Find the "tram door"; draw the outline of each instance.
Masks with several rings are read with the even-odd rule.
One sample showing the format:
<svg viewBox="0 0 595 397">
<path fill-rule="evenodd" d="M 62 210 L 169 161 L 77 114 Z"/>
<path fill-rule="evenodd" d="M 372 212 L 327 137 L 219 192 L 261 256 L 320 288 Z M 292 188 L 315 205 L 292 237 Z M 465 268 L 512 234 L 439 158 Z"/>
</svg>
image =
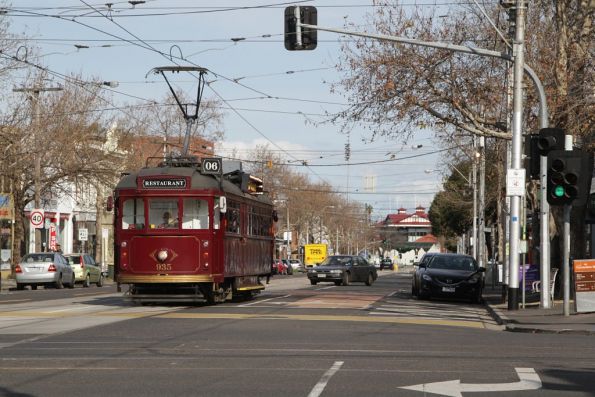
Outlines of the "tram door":
<svg viewBox="0 0 595 397">
<path fill-rule="evenodd" d="M 213 204 L 213 213 L 212 217 L 213 221 L 212 228 L 212 250 L 211 250 L 213 257 L 211 261 L 214 267 L 213 271 L 215 273 L 224 273 L 224 241 L 225 232 L 223 229 L 223 217 L 225 216 L 226 208 L 226 197 L 214 197 Z"/>
</svg>

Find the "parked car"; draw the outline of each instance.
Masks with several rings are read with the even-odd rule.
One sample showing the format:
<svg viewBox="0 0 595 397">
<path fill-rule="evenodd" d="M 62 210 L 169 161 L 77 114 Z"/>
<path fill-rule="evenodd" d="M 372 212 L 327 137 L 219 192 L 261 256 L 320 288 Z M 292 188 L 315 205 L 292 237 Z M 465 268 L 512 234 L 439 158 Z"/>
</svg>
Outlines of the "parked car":
<svg viewBox="0 0 595 397">
<path fill-rule="evenodd" d="M 479 303 L 482 298 L 482 293 L 484 285 L 484 268 L 480 268 L 474 258 L 468 255 L 456 254 L 448 254 L 438 253 L 432 255 L 429 260 L 420 262 L 413 276 L 412 295 L 421 298 L 429 298 L 437 296 L 446 297 L 467 298 L 474 302 Z"/>
<path fill-rule="evenodd" d="M 393 269 L 393 263 L 391 259 L 389 258 L 383 258 L 380 263 L 380 270 L 384 270 L 384 268 L 391 270 Z"/>
<path fill-rule="evenodd" d="M 286 274 L 291 275 L 293 275 L 293 268 L 291 265 L 290 261 L 287 259 L 283 259 L 282 262 L 284 264 L 286 272 Z"/>
<path fill-rule="evenodd" d="M 272 274 L 285 274 L 287 273 L 286 269 L 286 265 L 280 260 L 279 259 L 275 259 L 272 263 Z"/>
<path fill-rule="evenodd" d="M 345 255 L 333 255 L 326 258 L 323 262 L 318 265 L 308 269 L 307 276 L 313 286 L 320 282 L 334 282 L 336 286 L 343 285 L 347 286 L 352 282 L 363 282 L 369 286 L 377 279 L 377 271 L 375 267 L 367 262 L 365 259 L 359 256 Z"/>
<path fill-rule="evenodd" d="M 90 255 L 82 253 L 74 253 L 70 254 L 64 255 L 75 274 L 75 282 L 82 283 L 83 287 L 89 287 L 93 283 L 99 287 L 103 287 L 104 275 L 101 268 L 101 265 L 97 264 Z"/>
<path fill-rule="evenodd" d="M 298 271 L 302 272 L 304 271 L 304 267 L 300 260 L 296 259 L 290 259 L 289 262 L 294 271 Z"/>
<path fill-rule="evenodd" d="M 60 253 L 54 252 L 44 252 L 40 253 L 30 253 L 24 256 L 21 261 L 15 268 L 17 288 L 19 290 L 23 290 L 25 286 L 29 285 L 34 291 L 40 284 L 45 287 L 52 286 L 56 288 L 63 288 L 66 284 L 69 288 L 73 288 L 75 283 L 75 275 L 73 270 L 68 264 L 67 260 Z"/>
</svg>

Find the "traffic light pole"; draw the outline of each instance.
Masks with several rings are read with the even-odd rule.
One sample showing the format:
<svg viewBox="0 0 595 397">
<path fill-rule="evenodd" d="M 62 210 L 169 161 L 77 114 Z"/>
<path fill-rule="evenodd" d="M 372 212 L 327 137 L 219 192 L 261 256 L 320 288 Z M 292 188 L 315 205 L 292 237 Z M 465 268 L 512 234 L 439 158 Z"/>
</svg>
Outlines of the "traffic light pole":
<svg viewBox="0 0 595 397">
<path fill-rule="evenodd" d="M 563 269 L 563 312 L 564 316 L 570 316 L 570 219 L 572 204 L 565 204 L 563 210 L 563 254 L 563 261 L 562 265 Z M 571 152 L 573 148 L 572 135 L 566 135 L 565 140 L 564 149 Z"/>
</svg>

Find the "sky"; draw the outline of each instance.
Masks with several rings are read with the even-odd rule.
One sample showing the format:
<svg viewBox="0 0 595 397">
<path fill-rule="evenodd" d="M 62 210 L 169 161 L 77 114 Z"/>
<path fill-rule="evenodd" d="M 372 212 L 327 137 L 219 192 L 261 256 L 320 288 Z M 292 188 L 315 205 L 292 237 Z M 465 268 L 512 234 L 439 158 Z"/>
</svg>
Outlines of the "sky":
<svg viewBox="0 0 595 397">
<path fill-rule="evenodd" d="M 180 65 L 200 66 L 209 70 L 203 100 L 216 98 L 222 101 L 224 140 L 217 146 L 216 154 L 228 157 L 233 149 L 239 157 L 247 156 L 246 150 L 265 144 L 298 172 L 308 175 L 313 182 L 326 181 L 337 191 L 373 207 L 372 219 L 378 220 L 402 207 L 411 212 L 419 205 L 429 209 L 434 193 L 440 188 L 443 165 L 431 132 L 421 130 L 408 142 L 381 139 L 369 143 L 369 132 L 355 125 L 348 138 L 336 124 L 324 123 L 326 115 L 346 108 L 347 100 L 343 92 L 331 93 L 330 84 L 339 81 L 341 76 L 334 66 L 339 61 L 341 41 L 350 39 L 334 33 L 318 32 L 318 47 L 312 51 L 286 51 L 283 41 L 283 14 L 288 3 L 271 0 L 147 0 L 143 3 L 112 0 L 112 5 L 96 0 L 64 0 L 60 1 L 14 0 L 9 3 L 10 33 L 27 38 L 40 50 L 42 66 L 61 74 L 80 73 L 85 80 L 118 81 L 119 86 L 111 91 L 114 103 L 119 106 L 136 102 L 161 100 L 169 91 L 162 77 L 147 73 L 154 67 L 175 66 L 168 53 L 185 60 L 175 60 Z M 318 7 L 318 26 L 341 28 L 347 20 L 370 31 L 365 15 L 374 11 L 370 0 L 313 0 L 301 4 Z M 174 78 L 176 87 L 192 97 L 196 95 L 196 80 L 179 75 Z M 351 151 L 349 162 L 345 157 L 345 145 L 349 142 Z M 417 0 L 418 4 L 436 3 L 431 0 Z M 25 83 L 16 78 L 14 87 Z"/>
</svg>

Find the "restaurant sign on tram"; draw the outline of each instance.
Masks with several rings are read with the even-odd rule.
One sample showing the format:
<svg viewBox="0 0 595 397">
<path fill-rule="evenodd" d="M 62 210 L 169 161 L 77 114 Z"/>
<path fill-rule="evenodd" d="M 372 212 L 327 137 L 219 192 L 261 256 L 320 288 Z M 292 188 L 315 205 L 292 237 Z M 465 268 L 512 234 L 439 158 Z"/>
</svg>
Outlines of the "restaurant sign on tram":
<svg viewBox="0 0 595 397">
<path fill-rule="evenodd" d="M 186 189 L 187 185 L 187 181 L 186 178 L 164 178 L 162 179 L 144 179 L 142 182 L 142 187 L 145 189 Z"/>
</svg>

